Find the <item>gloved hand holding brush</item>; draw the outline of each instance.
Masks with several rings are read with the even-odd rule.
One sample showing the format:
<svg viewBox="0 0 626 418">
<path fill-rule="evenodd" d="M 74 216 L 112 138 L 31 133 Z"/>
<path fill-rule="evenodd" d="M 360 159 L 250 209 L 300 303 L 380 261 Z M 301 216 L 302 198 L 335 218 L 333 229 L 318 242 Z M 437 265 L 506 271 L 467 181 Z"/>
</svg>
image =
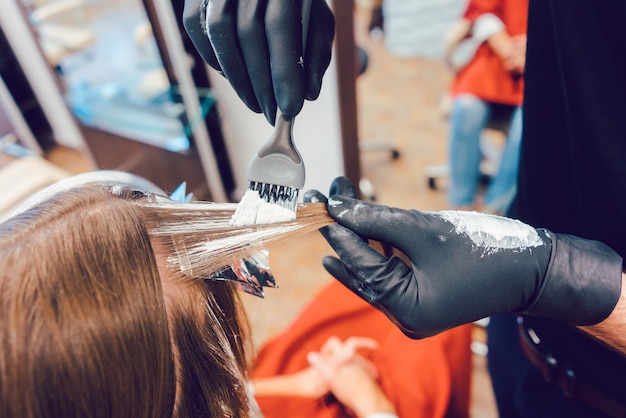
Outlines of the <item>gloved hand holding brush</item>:
<svg viewBox="0 0 626 418">
<path fill-rule="evenodd" d="M 338 223 L 323 228 L 321 232 L 340 257 L 324 258 L 324 267 L 342 283 L 383 312 L 407 335 L 413 338 L 427 337 L 453 327 L 502 312 L 518 312 L 566 321 L 574 325 L 589 325 L 602 321 L 611 313 L 621 293 L 622 258 L 602 243 L 534 228 L 516 220 L 491 215 L 457 211 L 423 212 L 393 208 L 359 201 L 353 186 L 346 178 L 338 178 L 333 183 L 327 203 L 329 213 Z M 386 243 L 401 251 L 410 261 L 409 265 L 396 256 L 387 258 L 370 246 L 366 238 Z M 324 197 L 319 191 L 307 191 L 305 201 L 325 201 Z"/>
<path fill-rule="evenodd" d="M 319 96 L 323 76 L 330 62 L 334 33 L 334 17 L 325 0 L 311 0 L 306 47 L 303 55 L 302 1 L 284 0 L 185 0 L 184 15 L 184 26 L 199 53 L 208 64 L 227 78 L 239 96 L 250 109 L 258 113 L 263 112 L 270 123 L 274 124 L 277 107 L 287 119 L 295 117 L 301 110 L 304 100 L 314 100 Z"/>
</svg>

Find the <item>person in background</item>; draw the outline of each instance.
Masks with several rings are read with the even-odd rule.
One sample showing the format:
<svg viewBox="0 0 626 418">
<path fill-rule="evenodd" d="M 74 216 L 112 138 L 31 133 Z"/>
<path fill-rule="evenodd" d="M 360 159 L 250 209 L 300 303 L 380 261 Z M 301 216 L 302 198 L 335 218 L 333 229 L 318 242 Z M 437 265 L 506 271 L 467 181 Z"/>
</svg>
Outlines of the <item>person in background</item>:
<svg viewBox="0 0 626 418">
<path fill-rule="evenodd" d="M 451 31 L 454 35 L 448 38 L 448 64 L 455 73 L 450 92 L 451 99 L 449 141 L 450 181 L 448 189 L 448 199 L 452 209 L 477 210 L 476 197 L 481 178 L 480 166 L 483 155 L 481 148 L 481 138 L 489 124 L 496 120 L 504 126 L 506 137 L 500 154 L 499 165 L 490 180 L 485 195 L 482 210 L 489 213 L 505 214 L 515 194 L 522 129 L 523 76 L 525 64 L 527 11 L 528 5 L 527 0 L 470 0 L 459 26 L 464 29 Z M 474 45 L 470 53 L 462 46 Z M 466 54 L 463 60 L 454 58 Z"/>
<path fill-rule="evenodd" d="M 623 75 L 626 71 L 626 58 L 618 52 L 625 33 L 626 8 L 622 2 L 597 3 L 578 0 L 530 0 L 528 9 L 527 50 L 524 76 L 523 129 L 516 197 L 507 215 L 531 225 L 543 226 L 560 233 L 578 235 L 587 244 L 599 241 L 614 249 L 620 257 L 626 255 L 625 178 L 626 142 L 622 140 L 623 132 L 621 109 L 626 90 Z M 580 313 L 566 309 L 560 317 L 536 322 L 533 327 L 541 336 L 545 368 L 538 368 L 525 356 L 517 331 L 517 315 L 499 315 L 491 318 L 489 326 L 489 364 L 500 364 L 501 375 L 491 374 L 501 416 L 569 416 L 624 416 L 624 375 L 623 356 L 611 356 L 612 351 L 580 331 L 592 334 L 622 353 L 626 352 L 624 340 L 624 299 L 618 288 L 606 284 L 620 282 L 621 258 L 608 263 L 614 272 L 608 276 L 596 274 L 593 252 L 580 251 L 581 260 L 594 262 L 588 266 L 581 265 L 572 257 L 573 264 L 557 282 L 568 286 L 578 280 L 594 296 L 608 289 L 606 297 L 589 299 L 603 314 L 585 319 L 598 323 L 580 328 L 571 325 Z M 276 89 L 271 82 L 251 80 L 247 74 L 255 72 L 255 61 L 235 61 L 229 53 L 236 50 L 208 40 L 195 44 L 206 55 L 219 55 L 233 72 L 223 72 L 239 95 L 246 95 L 252 83 L 262 102 L 303 103 L 305 79 L 312 77 L 321 82 L 332 47 L 334 20 L 312 19 L 309 39 L 318 49 L 314 55 L 308 47 L 304 68 L 291 68 L 291 74 Z M 280 37 L 301 39 L 301 28 L 290 24 L 301 11 L 293 9 L 285 2 L 284 24 L 273 14 L 268 14 L 276 24 L 267 26 L 264 17 L 253 22 L 234 8 L 228 13 L 212 15 L 207 27 L 212 39 L 224 32 L 235 45 L 247 44 L 245 33 L 272 33 L 273 52 L 281 46 Z M 468 292 L 454 294 L 455 298 L 432 299 L 434 304 L 468 309 L 487 304 L 471 317 L 527 309 L 521 302 L 529 302 L 527 290 L 517 288 L 502 295 L 514 304 L 493 309 L 492 302 Z M 289 68 L 293 58 L 273 53 L 266 47 L 257 51 L 269 64 Z M 203 9 L 188 0 L 187 20 L 201 27 Z M 391 316 L 403 286 L 395 289 L 398 297 L 388 297 L 380 308 Z M 459 269 L 464 272 L 470 267 L 485 268 L 484 259 L 471 257 Z M 328 7 L 324 1 L 312 1 L 312 15 L 327 15 Z M 569 294 L 576 302 L 586 294 L 575 285 Z M 480 289 L 471 288 L 480 294 L 494 296 L 489 282 Z M 557 294 L 556 302 L 545 300 L 547 308 L 558 311 L 562 307 Z M 541 284 L 545 274 L 537 272 L 529 283 Z M 360 289 L 367 301 L 374 296 L 367 285 Z M 245 2 L 259 6 L 259 16 L 266 16 L 263 2 Z M 377 271 L 372 278 L 380 277 L 379 285 L 385 281 L 385 271 Z M 468 319 L 459 315 L 449 326 Z M 432 262 L 445 265 L 439 253 Z M 493 283 L 500 284 L 503 276 L 496 276 Z M 598 255 L 611 253 L 602 247 Z M 439 283 L 440 277 L 431 277 L 432 283 Z M 535 312 L 538 317 L 549 316 L 544 312 Z M 242 31 L 235 31 L 239 20 Z M 209 7 L 218 2 L 209 0 Z M 434 285 L 423 289 L 436 290 Z M 222 69 L 215 61 L 211 65 Z"/>
</svg>

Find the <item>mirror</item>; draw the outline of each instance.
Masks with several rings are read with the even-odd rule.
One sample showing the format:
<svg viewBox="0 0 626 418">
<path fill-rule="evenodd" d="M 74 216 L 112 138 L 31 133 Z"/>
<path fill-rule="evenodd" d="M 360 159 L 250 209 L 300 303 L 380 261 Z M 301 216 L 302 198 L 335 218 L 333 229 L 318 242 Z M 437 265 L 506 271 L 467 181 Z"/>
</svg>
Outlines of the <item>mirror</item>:
<svg viewBox="0 0 626 418">
<path fill-rule="evenodd" d="M 171 83 L 165 68 L 147 15 L 142 0 L 22 0 L 37 39 L 46 59 L 61 81 L 65 100 L 74 116 L 86 126 L 176 152 L 185 153 L 190 149 L 190 124 L 198 121 L 187 121 L 179 93 Z M 204 116 L 214 103 L 213 97 L 206 91 L 200 92 L 202 109 Z"/>
</svg>

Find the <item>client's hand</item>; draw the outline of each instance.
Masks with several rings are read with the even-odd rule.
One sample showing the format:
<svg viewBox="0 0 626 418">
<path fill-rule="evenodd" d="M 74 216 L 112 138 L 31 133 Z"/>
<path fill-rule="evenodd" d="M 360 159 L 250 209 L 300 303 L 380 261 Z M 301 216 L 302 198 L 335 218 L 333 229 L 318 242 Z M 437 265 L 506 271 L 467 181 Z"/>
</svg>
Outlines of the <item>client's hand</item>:
<svg viewBox="0 0 626 418">
<path fill-rule="evenodd" d="M 318 399 L 328 394 L 331 390 L 330 384 L 320 372 L 315 367 L 311 366 L 298 372 L 294 373 L 262 378 L 253 379 L 255 395 L 260 397 L 277 396 L 288 396 Z M 374 349 L 378 347 L 376 341 L 366 338 L 352 337 L 343 342 L 334 337 L 330 337 L 320 349 L 320 353 L 333 356 L 335 362 L 356 362 L 371 378 L 376 379 L 377 375 L 376 367 L 355 352 L 360 349 Z M 340 353 L 344 355 L 340 358 L 334 355 Z"/>
<path fill-rule="evenodd" d="M 312 366 L 298 372 L 294 373 L 262 378 L 253 379 L 254 390 L 255 396 L 263 397 L 278 396 L 287 396 L 316 399 L 321 398 L 330 392 L 330 386 Z"/>
<path fill-rule="evenodd" d="M 333 395 L 346 407 L 354 412 L 358 418 L 363 418 L 375 413 L 383 412 L 395 414 L 395 407 L 385 395 L 377 382 L 378 373 L 374 365 L 356 352 L 360 348 L 374 349 L 378 347 L 376 341 L 368 338 L 352 337 L 343 342 L 337 338 L 331 337 L 324 345 L 320 351 L 309 353 L 308 359 L 311 365 L 327 383 Z"/>
</svg>

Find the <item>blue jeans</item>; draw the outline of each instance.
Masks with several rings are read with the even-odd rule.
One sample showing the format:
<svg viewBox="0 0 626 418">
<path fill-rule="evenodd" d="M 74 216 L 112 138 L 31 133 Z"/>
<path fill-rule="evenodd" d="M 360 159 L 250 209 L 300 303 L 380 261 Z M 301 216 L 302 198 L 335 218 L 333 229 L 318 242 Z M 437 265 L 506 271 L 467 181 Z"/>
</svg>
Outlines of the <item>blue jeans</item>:
<svg viewBox="0 0 626 418">
<path fill-rule="evenodd" d="M 480 148 L 480 138 L 492 115 L 494 105 L 470 94 L 463 94 L 455 97 L 451 111 L 451 122 L 449 142 L 449 156 L 451 175 L 448 191 L 449 204 L 453 207 L 469 207 L 473 206 L 480 178 L 480 166 L 482 155 Z M 511 114 L 509 125 L 498 171 L 491 180 L 486 191 L 484 201 L 486 209 L 492 212 L 504 214 L 515 196 L 518 170 L 522 128 L 522 112 L 520 106 L 514 108 Z"/>
</svg>

